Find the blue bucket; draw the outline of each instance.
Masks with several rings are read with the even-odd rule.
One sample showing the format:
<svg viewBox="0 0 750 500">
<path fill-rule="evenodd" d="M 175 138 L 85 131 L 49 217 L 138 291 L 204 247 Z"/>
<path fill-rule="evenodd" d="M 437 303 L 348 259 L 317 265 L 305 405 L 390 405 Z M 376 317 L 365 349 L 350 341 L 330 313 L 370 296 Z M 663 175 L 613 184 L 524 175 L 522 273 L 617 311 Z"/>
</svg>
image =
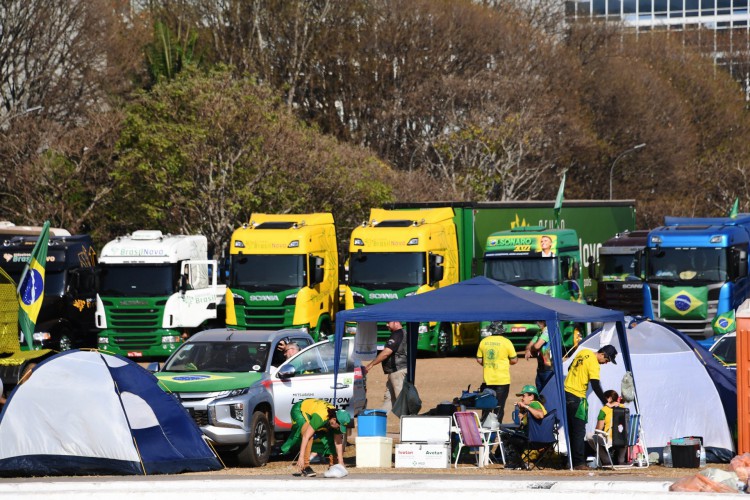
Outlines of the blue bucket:
<svg viewBox="0 0 750 500">
<path fill-rule="evenodd" d="M 357 425 L 358 429 L 356 434 L 361 437 L 385 437 L 386 435 L 387 413 L 383 410 L 363 410 L 357 417 L 358 420 Z"/>
</svg>

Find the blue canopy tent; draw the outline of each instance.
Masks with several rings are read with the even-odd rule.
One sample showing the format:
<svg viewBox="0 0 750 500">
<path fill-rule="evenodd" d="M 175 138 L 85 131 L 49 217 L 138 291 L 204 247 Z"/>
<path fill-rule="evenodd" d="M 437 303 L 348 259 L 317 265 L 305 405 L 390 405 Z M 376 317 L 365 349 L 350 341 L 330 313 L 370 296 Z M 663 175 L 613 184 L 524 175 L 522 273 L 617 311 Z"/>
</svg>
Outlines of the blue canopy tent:
<svg viewBox="0 0 750 500">
<path fill-rule="evenodd" d="M 562 338 L 559 328 L 559 321 L 585 322 L 615 322 L 621 349 L 621 358 L 627 371 L 632 371 L 624 326 L 624 313 L 558 299 L 479 276 L 444 288 L 384 303 L 341 312 L 337 315 L 335 357 L 339 359 L 345 322 L 372 322 L 398 320 L 407 324 L 408 352 L 409 357 L 408 378 L 413 383 L 415 375 L 418 327 L 420 322 L 434 321 L 443 322 L 457 322 L 543 320 L 547 322 L 555 373 L 563 374 Z M 557 376 L 541 391 L 547 399 L 549 408 L 556 408 L 564 430 L 566 448 L 570 450 L 566 419 L 564 388 L 564 377 Z M 569 462 L 572 468 L 572 460 L 569 453 Z"/>
</svg>

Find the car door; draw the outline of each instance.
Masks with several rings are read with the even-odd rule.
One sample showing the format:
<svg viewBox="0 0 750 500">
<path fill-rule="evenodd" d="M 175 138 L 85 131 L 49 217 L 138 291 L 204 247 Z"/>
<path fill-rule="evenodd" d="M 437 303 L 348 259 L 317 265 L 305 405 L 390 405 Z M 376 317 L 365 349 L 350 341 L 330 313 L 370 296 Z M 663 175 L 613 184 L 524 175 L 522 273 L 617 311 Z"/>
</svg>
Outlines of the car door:
<svg viewBox="0 0 750 500">
<path fill-rule="evenodd" d="M 273 376 L 272 385 L 274 406 L 275 424 L 278 429 L 291 428 L 290 410 L 294 404 L 304 399 L 313 398 L 322 399 L 332 403 L 339 408 L 346 409 L 349 405 L 353 393 L 354 381 L 353 362 L 347 354 L 351 352 L 350 346 L 351 338 L 345 338 L 339 362 L 339 370 L 338 381 L 336 385 L 336 398 L 334 402 L 334 342 L 328 341 L 319 342 L 303 350 L 280 366 L 278 372 Z M 290 366 L 294 368 L 294 375 L 288 378 L 283 378 L 278 375 L 289 371 Z"/>
</svg>

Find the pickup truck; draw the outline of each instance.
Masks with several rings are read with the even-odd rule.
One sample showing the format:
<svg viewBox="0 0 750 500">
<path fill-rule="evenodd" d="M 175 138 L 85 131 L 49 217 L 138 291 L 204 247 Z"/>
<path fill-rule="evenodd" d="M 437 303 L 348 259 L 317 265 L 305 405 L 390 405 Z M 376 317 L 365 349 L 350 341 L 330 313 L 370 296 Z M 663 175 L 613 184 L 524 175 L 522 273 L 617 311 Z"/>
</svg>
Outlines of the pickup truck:
<svg viewBox="0 0 750 500">
<path fill-rule="evenodd" d="M 169 357 L 162 368 L 154 373 L 162 388 L 177 395 L 183 405 L 218 451 L 235 459 L 240 466 L 257 467 L 267 464 L 275 445 L 280 445 L 290 432 L 292 424 L 290 414 L 291 406 L 302 399 L 313 398 L 328 400 L 354 417 L 366 406 L 365 378 L 359 360 L 354 357 L 354 338 L 344 338 L 334 401 L 334 343 L 330 340 L 314 343 L 312 337 L 300 328 L 275 331 L 225 329 L 205 330 L 193 336 Z M 302 350 L 287 360 L 278 345 L 295 341 Z"/>
</svg>

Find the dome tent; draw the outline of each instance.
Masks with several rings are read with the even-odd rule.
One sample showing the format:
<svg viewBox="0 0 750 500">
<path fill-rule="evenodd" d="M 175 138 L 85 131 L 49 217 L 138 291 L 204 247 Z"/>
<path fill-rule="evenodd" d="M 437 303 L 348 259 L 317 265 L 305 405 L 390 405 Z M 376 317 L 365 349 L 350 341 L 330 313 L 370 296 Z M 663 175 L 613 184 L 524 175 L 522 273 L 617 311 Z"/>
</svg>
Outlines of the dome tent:
<svg viewBox="0 0 750 500">
<path fill-rule="evenodd" d="M 710 353 L 688 336 L 664 324 L 642 318 L 627 317 L 626 333 L 632 366 L 633 378 L 638 389 L 638 403 L 645 443 L 649 450 L 660 452 L 670 439 L 691 436 L 702 437 L 708 462 L 728 462 L 734 455 L 733 432 L 737 423 L 736 374 L 716 361 Z M 612 325 L 606 325 L 583 340 L 579 348 L 588 348 L 596 351 L 602 345 L 611 344 L 620 349 L 619 342 Z M 604 390 L 613 389 L 619 392 L 625 368 L 620 363 L 601 371 L 601 385 Z M 593 433 L 596 415 L 601 404 L 593 391 L 588 396 L 591 410 L 587 431 Z"/>
<path fill-rule="evenodd" d="M 137 475 L 160 474 L 222 469 L 222 465 L 198 428 L 175 398 L 160 389 L 154 376 L 139 365 L 125 358 L 91 351 L 74 350 L 59 354 L 39 364 L 27 381 L 16 387 L 0 415 L 0 476 L 94 475 L 99 474 Z"/>
</svg>

